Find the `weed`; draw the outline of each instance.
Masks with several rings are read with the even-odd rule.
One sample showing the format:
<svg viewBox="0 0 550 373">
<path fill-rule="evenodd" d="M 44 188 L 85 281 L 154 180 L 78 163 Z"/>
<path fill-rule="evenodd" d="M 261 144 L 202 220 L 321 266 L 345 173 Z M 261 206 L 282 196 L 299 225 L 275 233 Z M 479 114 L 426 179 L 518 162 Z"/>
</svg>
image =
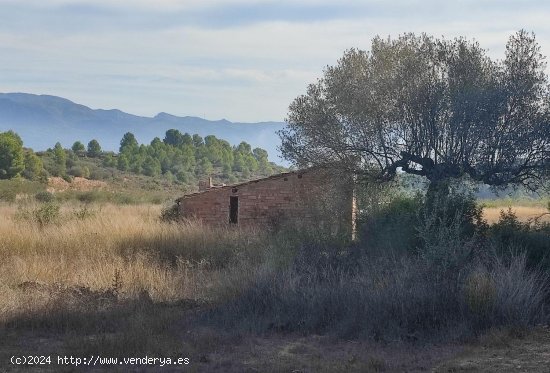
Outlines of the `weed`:
<svg viewBox="0 0 550 373">
<path fill-rule="evenodd" d="M 75 218 L 79 220 L 83 220 L 88 219 L 95 216 L 97 212 L 86 205 L 85 205 L 73 211 L 73 214 Z"/>
<path fill-rule="evenodd" d="M 163 208 L 160 217 L 161 221 L 166 222 L 172 222 L 180 220 L 179 207 L 177 204 L 172 204 L 174 205 L 168 206 Z"/>
<path fill-rule="evenodd" d="M 122 280 L 121 272 L 117 267 L 114 272 L 113 280 L 111 286 L 109 290 L 118 298 L 123 285 Z"/>
</svg>

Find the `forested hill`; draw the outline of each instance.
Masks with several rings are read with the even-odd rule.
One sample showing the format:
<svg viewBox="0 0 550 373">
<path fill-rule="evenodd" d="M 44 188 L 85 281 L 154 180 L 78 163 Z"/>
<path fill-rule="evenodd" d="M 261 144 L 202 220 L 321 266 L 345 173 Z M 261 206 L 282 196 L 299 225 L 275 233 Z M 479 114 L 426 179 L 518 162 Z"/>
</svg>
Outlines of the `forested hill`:
<svg viewBox="0 0 550 373">
<path fill-rule="evenodd" d="M 225 120 L 211 121 L 196 117 L 180 117 L 161 112 L 153 117 L 136 116 L 117 110 L 95 110 L 60 97 L 19 93 L 0 93 L 0 132 L 12 130 L 18 133 L 28 147 L 38 150 L 47 148 L 58 142 L 64 147 L 70 147 L 75 140 L 88 141 L 95 139 L 99 141 L 104 150 L 114 151 L 118 150 L 120 138 L 127 132 L 132 132 L 139 142 L 148 143 L 154 138 L 171 129 L 177 129 L 183 133 L 197 134 L 203 137 L 214 135 L 227 141 L 232 145 L 237 145 L 244 140 L 254 148 L 259 147 L 267 150 L 274 161 L 281 164 L 282 160 L 278 158 L 277 146 L 280 140 L 275 132 L 283 127 L 285 123 L 277 122 L 247 123 L 235 123 Z"/>
<path fill-rule="evenodd" d="M 70 182 L 73 177 L 80 177 L 111 182 L 140 179 L 142 184 L 161 181 L 165 185 L 186 191 L 196 190 L 199 180 L 212 177 L 215 182 L 230 184 L 283 172 L 284 168 L 269 161 L 267 150 L 252 146 L 244 141 L 233 147 L 228 141 L 209 135 L 204 138 L 197 134 L 182 133 L 174 128 L 165 133 L 163 140 L 156 136 L 149 144 L 139 144 L 133 133 L 128 132 L 120 139 L 117 152 L 104 151 L 100 142 L 94 139 L 86 144 L 80 141 L 75 141 L 70 148 L 64 148 L 59 142 L 45 151 L 35 152 L 25 147 L 20 136 L 12 131 L 0 133 L 0 179 L 26 178 L 30 180 L 46 182 L 50 176 L 61 177 Z"/>
</svg>

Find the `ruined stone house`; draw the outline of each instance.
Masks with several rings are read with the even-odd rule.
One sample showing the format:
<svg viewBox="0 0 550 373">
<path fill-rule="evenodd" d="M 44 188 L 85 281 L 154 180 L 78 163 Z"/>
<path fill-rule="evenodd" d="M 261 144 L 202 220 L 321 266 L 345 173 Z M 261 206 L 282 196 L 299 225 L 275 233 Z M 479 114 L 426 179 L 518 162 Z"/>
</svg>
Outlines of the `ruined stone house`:
<svg viewBox="0 0 550 373">
<path fill-rule="evenodd" d="M 345 234 L 353 238 L 355 227 L 355 209 L 354 192 L 352 179 L 338 172 L 317 168 L 308 169 L 283 173 L 234 185 L 212 185 L 211 179 L 206 183 L 200 183 L 198 192 L 186 195 L 176 200 L 181 217 L 199 220 L 206 224 L 213 225 L 233 224 L 240 226 L 265 225 L 269 226 L 287 224 L 329 229 L 333 234 Z"/>
</svg>

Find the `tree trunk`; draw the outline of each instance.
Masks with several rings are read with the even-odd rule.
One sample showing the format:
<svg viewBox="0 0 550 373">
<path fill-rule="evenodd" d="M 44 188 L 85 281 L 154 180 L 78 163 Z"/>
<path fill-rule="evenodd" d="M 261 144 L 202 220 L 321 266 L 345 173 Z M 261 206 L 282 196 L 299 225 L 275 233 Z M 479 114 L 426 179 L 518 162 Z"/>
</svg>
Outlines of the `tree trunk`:
<svg viewBox="0 0 550 373">
<path fill-rule="evenodd" d="M 440 203 L 446 200 L 450 193 L 450 180 L 447 178 L 440 179 L 430 180 L 427 191 L 426 196 L 426 202 L 427 206 L 433 207 L 435 203 L 436 204 Z"/>
</svg>

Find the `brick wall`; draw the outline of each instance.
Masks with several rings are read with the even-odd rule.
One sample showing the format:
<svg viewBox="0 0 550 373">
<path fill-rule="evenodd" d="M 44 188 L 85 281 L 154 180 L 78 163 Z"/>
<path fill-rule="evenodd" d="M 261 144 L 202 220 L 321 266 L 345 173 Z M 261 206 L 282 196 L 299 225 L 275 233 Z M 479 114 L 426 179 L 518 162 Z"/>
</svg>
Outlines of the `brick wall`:
<svg viewBox="0 0 550 373">
<path fill-rule="evenodd" d="M 180 215 L 187 218 L 196 218 L 207 224 L 222 225 L 229 224 L 230 196 L 238 196 L 238 222 L 239 226 L 282 224 L 280 223 L 330 225 L 332 230 L 339 231 L 343 229 L 352 230 L 354 214 L 353 186 L 349 178 L 323 170 L 318 169 L 283 174 L 238 185 L 218 188 L 212 188 L 206 191 L 182 197 L 179 201 Z"/>
</svg>

